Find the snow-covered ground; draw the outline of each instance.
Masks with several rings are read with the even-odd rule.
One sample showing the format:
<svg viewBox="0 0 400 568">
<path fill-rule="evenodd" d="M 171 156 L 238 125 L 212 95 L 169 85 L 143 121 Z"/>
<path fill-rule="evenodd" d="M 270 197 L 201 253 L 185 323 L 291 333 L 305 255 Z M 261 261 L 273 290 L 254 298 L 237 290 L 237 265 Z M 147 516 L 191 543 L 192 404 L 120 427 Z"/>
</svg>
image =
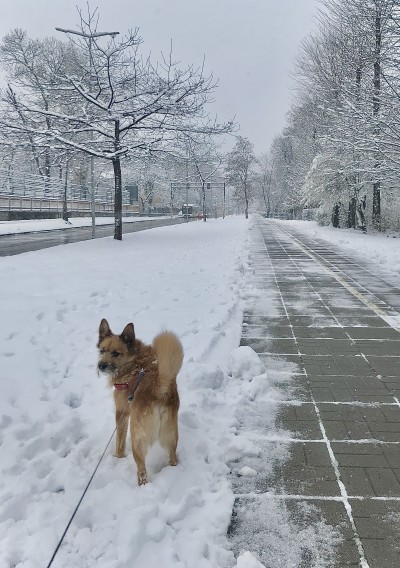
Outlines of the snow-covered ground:
<svg viewBox="0 0 400 568">
<path fill-rule="evenodd" d="M 62 219 L 25 220 L 9 221 L 0 221 L 0 235 L 15 234 L 30 232 L 35 232 L 74 228 L 91 226 L 91 218 L 87 217 L 73 217 L 67 222 Z M 126 217 L 122 219 L 124 223 L 138 222 L 156 218 L 154 217 L 137 216 L 139 217 Z M 96 217 L 96 225 L 110 225 L 114 224 L 114 219 L 111 217 Z M 159 219 L 164 217 L 155 217 Z"/>
<path fill-rule="evenodd" d="M 96 376 L 96 351 L 97 331 L 100 319 L 106 316 L 115 332 L 133 320 L 138 337 L 148 343 L 160 329 L 170 328 L 180 336 L 185 350 L 185 362 L 178 381 L 181 394 L 179 464 L 176 468 L 164 467 L 168 460 L 159 447 L 150 454 L 150 485 L 137 487 L 133 457 L 114 459 L 112 446 L 106 453 L 53 565 L 59 567 L 159 567 L 217 568 L 236 564 L 226 536 L 233 503 L 226 461 L 245 454 L 246 438 L 236 435 L 234 412 L 241 397 L 246 396 L 253 369 L 238 347 L 245 296 L 252 293 L 245 280 L 249 240 L 249 222 L 237 217 L 154 229 L 125 236 L 121 243 L 109 238 L 73 244 L 1 259 L 0 304 L 0 358 L 2 393 L 0 400 L 0 567 L 36 568 L 46 566 L 114 428 L 112 396 L 103 378 Z M 246 368 L 246 380 L 239 378 L 242 359 Z"/>
<path fill-rule="evenodd" d="M 181 396 L 179 465 L 171 469 L 162 450 L 156 446 L 149 455 L 150 484 L 137 488 L 135 466 L 131 455 L 121 461 L 113 457 L 113 447 L 109 447 L 52 566 L 59 568 L 159 568 L 260 568 L 251 550 L 243 549 L 241 556 L 235 561 L 226 533 L 230 520 L 234 497 L 230 484 L 228 462 L 240 460 L 243 476 L 254 474 L 250 466 L 255 449 L 251 433 L 238 428 L 237 414 L 253 400 L 268 410 L 268 422 L 273 429 L 274 411 L 280 392 L 273 387 L 283 375 L 290 375 L 290 366 L 266 370 L 252 349 L 239 346 L 243 310 L 247 300 L 257 298 L 249 263 L 252 223 L 239 217 L 164 227 L 127 235 L 121 243 L 109 238 L 66 245 L 0 259 L 0 366 L 1 372 L 0 425 L 0 568 L 45 568 L 114 429 L 112 396 L 103 378 L 96 375 L 96 345 L 99 320 L 105 316 L 116 333 L 132 320 L 138 337 L 148 343 L 164 327 L 180 335 L 186 356 L 178 381 Z M 311 222 L 293 222 L 297 228 L 338 244 L 344 250 L 364 252 L 366 241 L 388 268 L 399 265 L 398 239 L 321 228 Z M 292 530 L 287 518 L 281 546 L 289 549 L 296 541 L 296 525 Z M 270 520 L 278 526 L 280 514 L 276 511 Z M 266 460 L 283 458 L 266 455 Z"/>
</svg>

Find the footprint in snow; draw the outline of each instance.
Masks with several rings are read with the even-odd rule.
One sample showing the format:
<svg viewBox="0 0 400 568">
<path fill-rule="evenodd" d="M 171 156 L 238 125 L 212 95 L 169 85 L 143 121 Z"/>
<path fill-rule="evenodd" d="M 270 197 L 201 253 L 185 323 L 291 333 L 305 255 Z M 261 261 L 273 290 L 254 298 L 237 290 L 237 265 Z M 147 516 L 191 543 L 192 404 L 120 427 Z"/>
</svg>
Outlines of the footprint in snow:
<svg viewBox="0 0 400 568">
<path fill-rule="evenodd" d="M 71 408 L 75 409 L 80 407 L 82 402 L 82 398 L 78 395 L 75 393 L 70 393 L 64 398 L 64 403 Z"/>
<path fill-rule="evenodd" d="M 49 460 L 45 460 L 41 459 L 36 461 L 33 465 L 34 470 L 36 475 L 38 479 L 43 479 L 48 476 L 51 471 L 51 468 Z"/>
<path fill-rule="evenodd" d="M 42 426 L 39 424 L 33 424 L 35 425 L 31 425 L 27 428 L 21 429 L 16 431 L 15 436 L 17 440 L 22 441 L 28 441 L 36 437 L 40 434 L 42 430 Z"/>
</svg>

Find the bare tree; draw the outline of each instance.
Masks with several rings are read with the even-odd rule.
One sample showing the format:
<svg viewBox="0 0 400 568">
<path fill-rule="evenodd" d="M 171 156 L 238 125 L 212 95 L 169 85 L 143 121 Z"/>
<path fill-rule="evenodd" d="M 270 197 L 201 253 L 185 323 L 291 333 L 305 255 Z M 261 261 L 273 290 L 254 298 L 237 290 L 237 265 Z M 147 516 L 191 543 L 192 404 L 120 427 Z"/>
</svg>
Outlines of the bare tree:
<svg viewBox="0 0 400 568">
<path fill-rule="evenodd" d="M 272 203 L 273 183 L 273 177 L 274 165 L 269 154 L 265 153 L 257 158 L 256 161 L 258 168 L 255 179 L 259 189 L 260 195 L 267 217 L 270 217 L 273 205 Z"/>
<path fill-rule="evenodd" d="M 231 152 L 226 155 L 225 164 L 225 171 L 228 183 L 235 188 L 237 196 L 243 200 L 245 207 L 245 217 L 248 218 L 249 203 L 252 197 L 252 179 L 253 167 L 256 161 L 253 144 L 246 138 L 241 136 L 237 136 L 235 145 Z"/>
<path fill-rule="evenodd" d="M 114 174 L 115 192 L 115 239 L 122 240 L 122 181 L 121 160 L 129 156 L 139 156 L 154 152 L 168 152 L 175 142 L 177 133 L 205 133 L 210 135 L 230 132 L 233 123 L 220 124 L 206 114 L 205 108 L 216 85 L 212 75 L 205 76 L 203 67 L 189 66 L 183 69 L 172 59 L 172 53 L 157 64 L 139 54 L 141 39 L 136 28 L 118 42 L 114 32 L 97 32 L 98 17 L 91 12 L 85 17 L 81 12 L 79 31 L 63 30 L 68 34 L 69 64 L 60 70 L 54 92 L 63 94 L 58 110 L 47 109 L 33 103 L 20 92 L 16 95 L 15 113 L 19 111 L 29 118 L 29 125 L 15 118 L 2 121 L 4 128 L 32 136 L 36 145 L 47 147 L 61 146 L 78 150 L 88 155 L 112 162 Z M 43 119 L 50 120 L 50 125 L 44 129 L 40 125 Z"/>
<path fill-rule="evenodd" d="M 35 136 L 31 131 L 37 128 L 50 131 L 52 124 L 52 119 L 49 111 L 56 108 L 57 98 L 53 92 L 58 79 L 59 72 L 66 60 L 65 46 L 59 41 L 52 38 L 41 40 L 30 39 L 25 32 L 16 28 L 4 37 L 0 46 L 1 61 L 6 70 L 8 78 L 8 87 L 5 93 L 4 97 L 12 116 L 9 118 L 24 126 L 23 131 L 19 130 L 16 138 L 6 141 L 20 147 L 24 146 L 30 148 L 38 173 L 48 180 L 51 174 L 51 167 L 57 160 L 49 146 L 44 147 L 38 143 Z M 34 120 L 32 115 L 19 104 L 19 97 L 15 90 L 30 104 L 42 109 L 44 113 L 40 118 L 37 114 Z"/>
</svg>

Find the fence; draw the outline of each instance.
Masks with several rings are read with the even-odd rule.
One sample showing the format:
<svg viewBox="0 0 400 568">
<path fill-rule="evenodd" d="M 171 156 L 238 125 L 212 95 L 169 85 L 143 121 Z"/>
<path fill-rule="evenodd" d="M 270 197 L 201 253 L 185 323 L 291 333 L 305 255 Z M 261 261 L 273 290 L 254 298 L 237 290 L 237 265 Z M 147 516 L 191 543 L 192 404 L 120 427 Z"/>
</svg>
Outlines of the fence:
<svg viewBox="0 0 400 568">
<path fill-rule="evenodd" d="M 13 196 L 0 194 L 0 211 L 12 211 L 49 212 L 62 213 L 63 209 L 63 200 L 52 198 L 45 198 L 22 196 Z M 87 200 L 68 199 L 67 202 L 67 210 L 71 213 L 77 212 L 82 213 L 86 212 L 90 215 L 91 211 L 91 202 Z M 95 201 L 95 210 L 96 214 L 111 214 L 114 210 L 114 204 L 99 201 Z M 139 204 L 123 204 L 122 208 L 124 214 L 134 214 L 139 213 Z"/>
<path fill-rule="evenodd" d="M 64 200 L 64 187 L 63 180 L 56 178 L 48 178 L 28 173 L 11 170 L 0 169 L 0 211 L 18 211 L 62 213 Z M 92 208 L 90 193 L 86 187 L 70 183 L 67 188 L 67 210 L 72 213 L 90 213 Z M 96 189 L 95 202 L 95 214 L 111 214 L 114 210 L 114 193 L 111 187 L 102 187 Z M 139 206 L 137 202 L 131 202 L 130 194 L 123 190 L 123 214 L 130 214 L 139 213 Z"/>
</svg>

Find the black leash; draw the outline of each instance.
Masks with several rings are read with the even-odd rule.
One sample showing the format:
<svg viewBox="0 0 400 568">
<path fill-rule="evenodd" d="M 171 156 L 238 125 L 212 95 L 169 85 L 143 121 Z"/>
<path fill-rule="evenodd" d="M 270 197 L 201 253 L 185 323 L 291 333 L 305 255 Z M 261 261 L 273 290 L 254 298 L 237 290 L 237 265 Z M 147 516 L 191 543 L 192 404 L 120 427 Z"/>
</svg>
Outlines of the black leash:
<svg viewBox="0 0 400 568">
<path fill-rule="evenodd" d="M 75 516 L 79 508 L 84 497 L 87 492 L 92 481 L 99 467 L 114 436 L 117 429 L 118 423 L 109 439 L 107 444 L 86 486 L 83 493 L 76 506 L 65 529 L 49 562 L 46 568 L 50 568 L 59 550 L 64 539 Z M 135 381 L 131 395 L 128 398 L 127 404 L 133 400 L 136 391 L 140 383 L 144 376 L 145 372 L 143 367 Z"/>
<path fill-rule="evenodd" d="M 134 397 L 135 392 L 144 376 L 145 372 L 143 368 L 142 368 L 139 373 L 138 376 L 135 381 L 133 388 L 133 390 L 131 394 L 128 398 L 128 402 L 132 401 Z"/>
</svg>

